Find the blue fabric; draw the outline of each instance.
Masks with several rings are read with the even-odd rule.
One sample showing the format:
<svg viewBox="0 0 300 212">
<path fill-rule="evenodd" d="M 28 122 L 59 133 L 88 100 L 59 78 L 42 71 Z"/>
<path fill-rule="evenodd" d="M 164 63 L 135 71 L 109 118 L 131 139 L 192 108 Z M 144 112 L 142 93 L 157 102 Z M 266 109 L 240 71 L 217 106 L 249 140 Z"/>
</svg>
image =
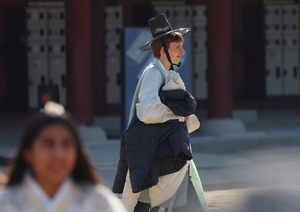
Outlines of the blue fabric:
<svg viewBox="0 0 300 212">
<path fill-rule="evenodd" d="M 166 84 L 165 83 L 165 76 L 162 72 L 166 70 L 162 70 L 155 60 L 152 62 L 146 67 L 141 76 L 136 87 L 136 88 L 132 102 L 130 112 L 128 123 L 128 127 L 130 123 L 130 122 L 135 114 L 136 114 L 136 103 L 138 103 L 138 97 L 142 82 L 143 79 L 145 75 L 148 71 L 149 69 L 154 68 L 158 70 L 159 70 L 160 74 L 162 78 L 162 85 Z"/>
</svg>

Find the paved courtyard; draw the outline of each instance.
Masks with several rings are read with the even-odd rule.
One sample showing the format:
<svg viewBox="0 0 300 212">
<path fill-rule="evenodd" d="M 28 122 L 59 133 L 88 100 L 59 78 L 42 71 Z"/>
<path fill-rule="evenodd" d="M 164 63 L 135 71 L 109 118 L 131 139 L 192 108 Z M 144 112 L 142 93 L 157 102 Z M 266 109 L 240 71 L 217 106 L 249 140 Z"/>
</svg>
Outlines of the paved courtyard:
<svg viewBox="0 0 300 212">
<path fill-rule="evenodd" d="M 298 145 L 300 138 L 300 110 L 293 111 L 265 112 L 259 115 L 257 123 L 247 124 L 247 136 L 252 137 L 256 139 L 256 144 L 262 143 L 259 148 L 254 148 L 249 144 L 250 149 L 245 149 L 251 140 L 238 140 L 241 135 L 234 135 L 230 137 L 221 136 L 213 138 L 206 136 L 197 136 L 191 137 L 192 145 L 203 143 L 212 144 L 216 148 L 221 144 L 225 147 L 234 144 L 241 150 L 231 152 L 225 151 L 216 153 L 216 152 L 193 151 L 193 157 L 202 181 L 207 201 L 211 212 L 300 212 L 300 145 Z M 99 140 L 97 135 L 92 142 L 83 136 L 85 141 L 87 151 L 90 155 L 96 170 L 98 171 L 104 184 L 111 188 L 114 180 L 119 156 L 119 139 Z M 0 156 L 10 157 L 14 155 L 14 151 L 24 123 L 19 121 L 9 121 L 0 121 Z M 0 181 L 4 180 L 6 167 L 0 166 Z M 272 142 L 266 142 L 265 138 L 272 140 L 277 139 L 276 145 L 268 145 Z M 214 143 L 215 139 L 219 141 Z M 241 138 L 245 138 L 243 134 Z M 240 144 L 248 144 L 243 146 Z"/>
<path fill-rule="evenodd" d="M 290 185 L 288 186 L 275 186 L 262 188 L 260 187 L 238 189 L 220 190 L 210 191 L 204 192 L 209 206 L 210 212 L 275 212 L 296 212 L 300 211 L 300 185 Z"/>
</svg>

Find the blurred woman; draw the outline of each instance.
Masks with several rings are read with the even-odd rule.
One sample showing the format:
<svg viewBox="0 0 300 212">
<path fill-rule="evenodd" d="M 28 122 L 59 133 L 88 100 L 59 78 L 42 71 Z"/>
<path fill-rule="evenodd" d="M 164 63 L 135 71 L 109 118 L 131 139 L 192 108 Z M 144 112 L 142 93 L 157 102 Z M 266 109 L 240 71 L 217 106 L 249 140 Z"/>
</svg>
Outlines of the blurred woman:
<svg viewBox="0 0 300 212">
<path fill-rule="evenodd" d="M 98 177 L 84 151 L 76 127 L 76 123 L 73 117 L 69 113 L 65 112 L 62 106 L 52 102 L 45 105 L 45 110 L 41 113 L 35 115 L 28 124 L 23 133 L 16 158 L 13 161 L 8 177 L 8 181 L 4 193 L 0 195 L 0 211 L 3 212 L 28 212 L 42 211 L 49 212 L 74 212 L 78 211 L 83 212 L 97 211 L 114 212 L 123 212 L 125 210 L 119 199 L 115 197 L 109 189 L 101 184 Z"/>
</svg>

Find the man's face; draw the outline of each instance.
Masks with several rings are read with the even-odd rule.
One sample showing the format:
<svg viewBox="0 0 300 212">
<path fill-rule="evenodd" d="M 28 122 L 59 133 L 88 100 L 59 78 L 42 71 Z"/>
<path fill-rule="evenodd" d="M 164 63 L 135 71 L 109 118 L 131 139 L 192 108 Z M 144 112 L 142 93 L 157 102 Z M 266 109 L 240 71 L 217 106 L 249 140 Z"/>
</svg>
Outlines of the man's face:
<svg viewBox="0 0 300 212">
<path fill-rule="evenodd" d="M 181 56 L 185 54 L 185 52 L 182 47 L 183 46 L 183 42 L 174 42 L 170 43 L 169 49 L 168 49 L 171 60 L 173 64 L 176 64 L 180 62 Z"/>
</svg>

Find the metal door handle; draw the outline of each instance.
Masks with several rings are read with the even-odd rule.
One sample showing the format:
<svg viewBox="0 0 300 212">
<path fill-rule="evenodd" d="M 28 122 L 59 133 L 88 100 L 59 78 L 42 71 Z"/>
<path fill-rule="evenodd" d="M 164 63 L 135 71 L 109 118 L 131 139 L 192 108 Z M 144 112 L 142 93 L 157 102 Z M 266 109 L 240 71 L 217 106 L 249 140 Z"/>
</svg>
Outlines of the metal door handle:
<svg viewBox="0 0 300 212">
<path fill-rule="evenodd" d="M 66 86 L 66 77 L 67 76 L 63 75 L 61 77 L 61 84 L 64 89 Z"/>
<path fill-rule="evenodd" d="M 198 73 L 194 73 L 194 78 L 197 79 L 198 79 L 199 76 Z"/>
<path fill-rule="evenodd" d="M 118 72 L 120 73 L 115 74 L 117 75 L 117 85 L 121 86 L 122 84 L 122 73 Z"/>
<path fill-rule="evenodd" d="M 45 85 L 45 76 L 41 76 L 41 85 Z"/>
<path fill-rule="evenodd" d="M 280 77 L 280 68 L 278 66 L 276 69 L 276 78 L 279 79 Z"/>
<path fill-rule="evenodd" d="M 294 67 L 294 71 L 293 69 L 294 73 L 293 75 L 295 79 L 296 78 L 298 77 L 298 71 L 297 67 Z"/>
</svg>

